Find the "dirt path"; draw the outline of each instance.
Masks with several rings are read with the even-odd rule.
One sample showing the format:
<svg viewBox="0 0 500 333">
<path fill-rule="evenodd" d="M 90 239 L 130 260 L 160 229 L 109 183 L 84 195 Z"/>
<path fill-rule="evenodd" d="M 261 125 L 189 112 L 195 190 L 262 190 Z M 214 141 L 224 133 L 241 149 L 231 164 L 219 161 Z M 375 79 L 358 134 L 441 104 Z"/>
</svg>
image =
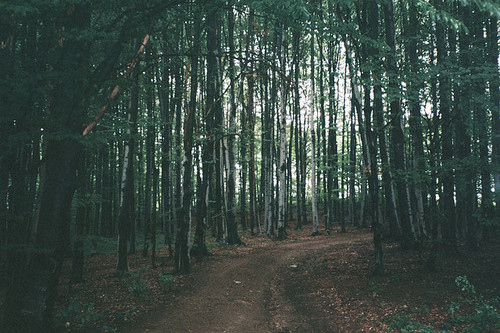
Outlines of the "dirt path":
<svg viewBox="0 0 500 333">
<path fill-rule="evenodd" d="M 316 306 L 307 304 L 309 298 L 294 298 L 294 291 L 308 280 L 296 281 L 290 278 L 296 270 L 300 270 L 303 264 L 314 262 L 315 255 L 332 250 L 339 245 L 354 241 L 369 241 L 370 234 L 348 235 L 337 234 L 333 236 L 324 236 L 271 243 L 250 253 L 233 255 L 219 260 L 211 259 L 201 264 L 171 302 L 148 316 L 131 328 L 130 332 L 303 332 L 312 332 L 325 331 L 331 324 L 317 319 L 313 312 Z"/>
</svg>

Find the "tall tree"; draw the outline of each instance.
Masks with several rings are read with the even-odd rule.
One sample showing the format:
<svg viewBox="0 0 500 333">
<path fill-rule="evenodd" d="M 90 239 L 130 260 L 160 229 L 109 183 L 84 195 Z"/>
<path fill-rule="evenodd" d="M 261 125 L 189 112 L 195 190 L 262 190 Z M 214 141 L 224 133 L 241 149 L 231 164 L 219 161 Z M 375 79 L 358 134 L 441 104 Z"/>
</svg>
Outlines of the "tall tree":
<svg viewBox="0 0 500 333">
<path fill-rule="evenodd" d="M 395 36 L 394 13 L 392 0 L 384 3 L 384 12 L 386 32 L 386 42 L 390 49 L 386 62 L 387 74 L 389 81 L 388 86 L 390 93 L 388 97 L 390 106 L 391 126 L 391 161 L 394 169 L 397 198 L 396 204 L 397 206 L 397 215 L 400 223 L 402 236 L 401 243 L 403 247 L 411 247 L 414 242 L 414 236 L 411 221 L 409 215 L 409 209 L 406 185 L 406 169 L 405 164 L 406 158 L 405 154 L 404 135 L 402 125 L 402 118 L 403 114 L 401 105 L 400 88 L 398 85 L 398 77 L 399 75 L 396 60 L 396 45 Z"/>
<path fill-rule="evenodd" d="M 407 30 L 408 46 L 407 48 L 410 71 L 407 89 L 410 113 L 409 122 L 412 141 L 413 168 L 414 178 L 412 189 L 416 198 L 416 223 L 421 235 L 427 235 L 425 219 L 425 200 L 427 193 L 424 180 L 426 176 L 425 171 L 427 169 L 425 161 L 423 133 L 421 119 L 421 111 L 420 94 L 423 84 L 423 75 L 420 70 L 420 65 L 418 57 L 420 35 L 419 34 L 419 19 L 416 5 L 412 0 L 408 4 L 408 17 L 409 17 Z"/>
<path fill-rule="evenodd" d="M 435 28 L 436 40 L 437 64 L 441 74 L 438 81 L 439 109 L 441 117 L 441 137 L 442 143 L 441 147 L 442 153 L 442 166 L 440 178 L 442 187 L 442 194 L 440 206 L 444 215 L 442 226 L 442 233 L 445 246 L 451 249 L 455 249 L 456 243 L 455 206 L 454 201 L 454 184 L 452 167 L 453 151 L 453 140 L 451 102 L 451 81 L 447 65 L 447 58 L 448 54 L 447 45 L 447 28 L 442 22 L 438 21 Z M 439 9 L 444 9 L 444 2 L 440 0 L 435 0 L 434 5 Z"/>
<path fill-rule="evenodd" d="M 280 95 L 279 133 L 280 146 L 279 149 L 279 162 L 278 166 L 279 174 L 279 184 L 278 205 L 279 209 L 278 222 L 278 239 L 285 239 L 285 233 L 286 201 L 285 192 L 286 174 L 287 166 L 286 168 L 287 159 L 286 152 L 287 154 L 286 145 L 286 109 L 287 85 L 284 77 L 287 49 L 285 45 L 285 38 L 287 30 L 285 26 L 282 24 L 280 31 L 278 47 L 278 54 L 280 61 L 280 70 L 282 77 L 282 81 Z"/>
<path fill-rule="evenodd" d="M 51 98 L 52 102 L 45 127 L 44 170 L 42 175 L 44 184 L 39 191 L 39 207 L 34 226 L 35 236 L 32 253 L 21 271 L 16 272 L 11 284 L 7 290 L 2 328 L 6 331 L 53 331 L 53 310 L 57 292 L 57 287 L 63 259 L 69 248 L 71 202 L 76 186 L 76 170 L 81 152 L 81 144 L 78 139 L 81 134 L 81 125 L 84 121 L 84 100 L 81 96 L 81 89 L 85 86 L 89 71 L 88 64 L 88 40 L 80 37 L 82 32 L 90 26 L 90 2 L 82 1 L 77 4 L 64 2 L 55 7 L 52 13 L 56 31 L 60 32 L 65 30 L 73 33 L 52 47 L 58 49 L 53 64 L 53 70 L 60 75 L 54 83 Z"/>
<path fill-rule="evenodd" d="M 500 128 L 500 90 L 499 67 L 498 60 L 499 56 L 498 37 L 498 21 L 496 17 L 490 17 L 487 24 L 487 59 L 492 74 L 489 81 L 490 91 L 490 104 L 492 115 L 492 162 L 495 193 L 496 213 L 497 217 L 500 209 Z"/>
<path fill-rule="evenodd" d="M 228 244 L 237 244 L 241 243 L 238 234 L 238 230 L 236 222 L 236 186 L 235 147 L 236 125 L 236 113 L 237 109 L 236 102 L 235 66 L 233 53 L 235 53 L 234 34 L 234 30 L 235 20 L 233 8 L 230 6 L 228 10 L 228 38 L 229 48 L 231 55 L 229 61 L 230 98 L 229 125 L 228 150 L 228 167 L 229 171 L 227 177 L 227 223 L 228 235 L 227 240 Z"/>
<path fill-rule="evenodd" d="M 130 231 L 135 219 L 135 201 L 134 180 L 135 176 L 134 164 L 136 144 L 137 126 L 138 113 L 139 95 L 138 68 L 136 68 L 132 75 L 133 83 L 130 92 L 130 96 L 128 108 L 128 127 L 126 131 L 127 139 L 125 146 L 123 162 L 121 172 L 121 181 L 120 185 L 121 189 L 120 204 L 118 220 L 118 243 L 117 262 L 116 267 L 117 273 L 121 274 L 129 272 L 129 268 L 127 252 L 127 248 Z"/>
</svg>

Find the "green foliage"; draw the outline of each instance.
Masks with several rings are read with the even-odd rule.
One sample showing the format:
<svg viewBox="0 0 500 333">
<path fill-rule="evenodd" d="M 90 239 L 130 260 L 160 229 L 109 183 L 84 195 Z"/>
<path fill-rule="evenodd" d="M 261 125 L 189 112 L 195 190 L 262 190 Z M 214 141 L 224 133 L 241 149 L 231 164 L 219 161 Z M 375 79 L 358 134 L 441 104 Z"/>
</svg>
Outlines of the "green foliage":
<svg viewBox="0 0 500 333">
<path fill-rule="evenodd" d="M 475 295 L 476 293 L 475 289 L 473 285 L 471 285 L 466 276 L 458 276 L 455 280 L 455 284 L 460 288 L 462 292 L 465 292 L 471 295 Z"/>
<path fill-rule="evenodd" d="M 440 23 L 453 29 L 459 31 L 464 31 L 468 34 L 468 29 L 464 23 L 458 19 L 448 12 L 444 10 L 437 8 L 427 1 L 420 0 L 416 2 L 421 12 L 426 13 L 430 17 L 432 21 L 440 22 Z"/>
<path fill-rule="evenodd" d="M 482 11 L 487 13 L 498 18 L 500 18 L 500 3 L 494 1 L 488 0 L 460 0 L 461 3 L 465 6 L 470 5 L 474 5 Z"/>
<path fill-rule="evenodd" d="M 169 274 L 165 274 L 159 273 L 158 276 L 160 284 L 163 290 L 168 291 L 176 290 L 178 282 L 178 278 Z"/>
<path fill-rule="evenodd" d="M 94 303 L 81 303 L 77 300 L 75 300 L 66 307 L 56 312 L 55 316 L 56 320 L 56 326 L 61 328 L 65 327 L 78 328 L 83 326 L 84 324 L 102 319 L 104 315 L 97 313 L 94 309 Z"/>
<path fill-rule="evenodd" d="M 111 254 L 116 252 L 117 244 L 117 240 L 115 237 L 111 238 L 98 236 L 94 235 L 88 235 L 83 237 L 84 239 L 84 251 L 85 255 L 100 254 Z"/>
<path fill-rule="evenodd" d="M 380 285 L 373 281 L 370 282 L 370 286 L 369 288 L 372 293 L 376 296 L 381 294 L 384 290 Z"/>
<path fill-rule="evenodd" d="M 119 322 L 124 322 L 129 321 L 127 322 L 132 322 L 134 321 L 134 317 L 131 315 L 130 311 L 116 311 L 114 314 L 115 320 Z"/>
<path fill-rule="evenodd" d="M 452 314 L 454 314 L 460 309 L 460 305 L 459 304 L 455 302 L 451 302 L 448 307 L 448 312 Z"/>
<path fill-rule="evenodd" d="M 271 13 L 275 15 L 278 19 L 292 26 L 296 25 L 301 22 L 307 22 L 311 17 L 311 10 L 310 5 L 307 1 L 301 0 L 300 1 L 294 0 L 281 0 L 277 1 L 259 0 L 255 0 L 248 3 L 253 9 L 267 13 Z"/>
<path fill-rule="evenodd" d="M 449 312 L 453 314 L 452 323 L 463 324 L 468 326 L 462 331 L 471 333 L 498 332 L 500 329 L 500 314 L 496 309 L 500 302 L 498 297 L 488 301 L 481 295 L 477 293 L 473 285 L 468 280 L 466 276 L 460 276 L 455 279 L 456 286 L 457 285 L 465 295 L 465 302 L 472 305 L 472 310 L 463 314 L 456 314 L 460 307 L 455 303 L 451 303 L 449 307 Z"/>
<path fill-rule="evenodd" d="M 149 289 L 147 282 L 141 277 L 142 271 L 145 269 L 140 269 L 135 272 L 131 272 L 125 279 L 124 281 L 127 288 L 130 293 L 136 296 L 138 296 L 142 298 L 147 298 Z"/>
<path fill-rule="evenodd" d="M 411 332 L 415 332 L 428 333 L 435 332 L 435 329 L 431 326 L 422 324 L 419 322 L 411 318 L 411 317 L 408 313 L 404 311 L 400 311 L 387 317 L 388 327 L 393 330 L 398 330 L 396 331 L 404 333 Z"/>
</svg>

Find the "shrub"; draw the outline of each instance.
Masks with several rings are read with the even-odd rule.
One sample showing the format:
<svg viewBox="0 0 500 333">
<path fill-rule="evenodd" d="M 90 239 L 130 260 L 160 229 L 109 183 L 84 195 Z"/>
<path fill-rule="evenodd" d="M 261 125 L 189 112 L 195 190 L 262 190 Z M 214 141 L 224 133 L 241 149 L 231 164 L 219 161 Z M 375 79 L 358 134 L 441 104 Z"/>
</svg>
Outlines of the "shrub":
<svg viewBox="0 0 500 333">
<path fill-rule="evenodd" d="M 450 307 L 450 312 L 455 315 L 451 318 L 453 322 L 467 325 L 463 332 L 477 333 L 500 332 L 500 315 L 496 309 L 500 300 L 497 298 L 487 301 L 482 295 L 476 293 L 474 286 L 469 282 L 466 276 L 460 276 L 455 279 L 456 284 L 465 294 L 465 302 L 472 305 L 472 312 L 460 314 L 455 314 L 460 307 L 454 303 Z"/>
<path fill-rule="evenodd" d="M 135 272 L 130 273 L 130 275 L 125 279 L 125 283 L 127 288 L 129 292 L 136 296 L 145 297 L 146 299 L 149 288 L 147 284 L 146 280 L 142 279 L 141 276 L 143 269 L 140 269 Z"/>
<path fill-rule="evenodd" d="M 435 332 L 434 327 L 427 325 L 422 324 L 419 322 L 411 318 L 409 314 L 403 311 L 401 311 L 391 315 L 387 317 L 388 329 L 395 330 L 402 333 L 416 332 L 423 333 L 431 333 Z"/>
<path fill-rule="evenodd" d="M 80 328 L 86 323 L 93 322 L 102 319 L 104 315 L 97 313 L 94 309 L 94 303 L 81 303 L 77 300 L 75 300 L 66 307 L 56 312 L 55 316 L 56 320 L 56 326 L 69 328 L 71 327 L 76 328 Z"/>
<path fill-rule="evenodd" d="M 169 274 L 165 274 L 159 273 L 158 276 L 161 287 L 166 291 L 171 291 L 176 289 L 178 281 L 178 278 Z"/>
</svg>

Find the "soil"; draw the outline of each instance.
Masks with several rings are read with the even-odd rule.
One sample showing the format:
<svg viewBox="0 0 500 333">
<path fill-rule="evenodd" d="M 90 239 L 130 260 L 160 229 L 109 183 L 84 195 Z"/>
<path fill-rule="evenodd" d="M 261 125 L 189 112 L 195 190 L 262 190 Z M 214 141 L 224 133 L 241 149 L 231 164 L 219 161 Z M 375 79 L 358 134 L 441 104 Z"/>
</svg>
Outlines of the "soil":
<svg viewBox="0 0 500 333">
<path fill-rule="evenodd" d="M 395 327 L 394 320 L 408 320 L 441 329 L 445 328 L 459 331 L 464 326 L 450 326 L 451 314 L 448 310 L 451 303 L 464 304 L 463 294 L 455 284 L 455 277 L 466 275 L 478 292 L 488 299 L 500 295 L 500 246 L 498 242 L 484 245 L 480 251 L 472 252 L 463 251 L 458 255 L 438 258 L 438 269 L 430 272 L 427 267 L 428 251 L 402 252 L 396 244 L 385 244 L 384 249 L 386 273 L 384 277 L 373 277 L 373 247 L 371 231 L 350 228 L 346 234 L 335 230 L 329 235 L 323 234 L 312 238 L 310 226 L 301 231 L 290 231 L 286 240 L 278 241 L 270 237 L 242 234 L 244 246 L 219 245 L 211 247 L 212 256 L 193 263 L 193 274 L 177 276 L 167 285 L 161 282 L 160 274 L 170 277 L 172 264 L 164 249 L 159 254 L 161 266 L 155 269 L 142 269 L 132 277 L 119 278 L 114 275 L 114 260 L 112 256 L 96 255 L 85 262 L 89 272 L 85 283 L 74 285 L 69 291 L 67 283 L 62 283 L 60 309 L 64 309 L 72 302 L 93 305 L 92 311 L 103 316 L 83 321 L 79 317 L 72 322 L 59 323 L 63 331 L 176 332 L 387 332 Z M 137 255 L 131 257 L 131 269 L 136 270 L 149 264 L 148 260 Z M 144 293 L 133 292 L 136 288 L 141 282 L 148 286 Z"/>
</svg>

